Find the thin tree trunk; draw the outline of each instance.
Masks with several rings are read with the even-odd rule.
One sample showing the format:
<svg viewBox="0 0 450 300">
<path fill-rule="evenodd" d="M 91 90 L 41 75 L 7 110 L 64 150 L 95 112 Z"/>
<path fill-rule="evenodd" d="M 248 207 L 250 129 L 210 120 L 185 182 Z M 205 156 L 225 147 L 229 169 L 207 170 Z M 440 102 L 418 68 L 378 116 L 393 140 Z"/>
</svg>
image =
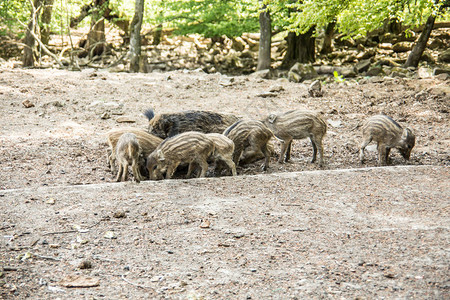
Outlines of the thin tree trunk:
<svg viewBox="0 0 450 300">
<path fill-rule="evenodd" d="M 43 10 L 41 17 L 41 30 L 40 28 L 41 36 L 41 40 L 44 45 L 48 45 L 48 43 L 50 39 L 50 25 L 54 0 L 44 0 L 43 5 L 44 5 Z"/>
<path fill-rule="evenodd" d="M 34 37 L 32 33 L 36 30 L 36 21 L 39 8 L 43 0 L 35 0 L 30 4 L 32 4 L 32 8 L 30 19 L 27 30 L 24 42 L 25 45 L 23 54 L 22 61 L 24 67 L 33 67 L 35 62 L 34 58 L 35 46 L 35 41 Z"/>
<path fill-rule="evenodd" d="M 130 36 L 130 72 L 139 72 L 139 63 L 141 55 L 141 35 L 140 35 L 143 18 L 144 8 L 144 0 L 136 0 L 135 5 L 135 14 L 131 23 L 130 28 L 131 33 Z"/>
<path fill-rule="evenodd" d="M 315 38 L 313 35 L 315 27 L 313 26 L 306 33 L 297 35 L 295 32 L 289 32 L 287 38 L 288 48 L 286 53 L 283 59 L 281 67 L 283 69 L 288 69 L 292 67 L 296 62 L 305 63 L 315 62 Z"/>
<path fill-rule="evenodd" d="M 88 52 L 90 58 L 95 56 L 99 56 L 104 53 L 105 49 L 105 44 L 106 40 L 105 35 L 105 25 L 103 15 L 103 10 L 105 5 L 107 5 L 108 0 L 95 0 L 94 10 L 91 16 L 92 20 L 91 21 L 91 28 L 88 34 L 87 44 L 86 44 L 85 48 Z"/>
<path fill-rule="evenodd" d="M 427 20 L 425 27 L 420 36 L 416 44 L 413 48 L 407 59 L 407 60 L 404 66 L 407 67 L 417 67 L 419 63 L 421 57 L 425 49 L 433 27 L 436 18 L 434 15 L 430 15 Z"/>
<path fill-rule="evenodd" d="M 266 5 L 264 5 L 259 15 L 260 33 L 259 51 L 258 60 L 257 71 L 261 70 L 270 69 L 271 63 L 271 17 Z"/>
<path fill-rule="evenodd" d="M 328 54 L 332 52 L 333 50 L 332 44 L 333 36 L 334 35 L 336 22 L 335 21 L 331 21 L 327 26 L 325 30 L 324 40 L 322 46 L 320 53 L 323 54 Z"/>
</svg>

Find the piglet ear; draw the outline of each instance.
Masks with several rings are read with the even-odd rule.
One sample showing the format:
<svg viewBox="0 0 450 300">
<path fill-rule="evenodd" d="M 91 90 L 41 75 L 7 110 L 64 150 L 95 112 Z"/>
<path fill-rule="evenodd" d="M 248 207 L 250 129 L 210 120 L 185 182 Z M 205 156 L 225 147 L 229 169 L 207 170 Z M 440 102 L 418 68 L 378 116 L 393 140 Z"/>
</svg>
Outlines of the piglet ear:
<svg viewBox="0 0 450 300">
<path fill-rule="evenodd" d="M 268 117 L 268 122 L 270 123 L 274 123 L 275 119 L 276 121 L 277 115 L 273 114 L 272 115 L 271 113 Z"/>
<path fill-rule="evenodd" d="M 165 159 L 164 155 L 161 149 L 159 149 L 158 151 L 157 149 L 157 154 L 158 158 L 160 161 L 164 161 Z"/>
<path fill-rule="evenodd" d="M 403 129 L 402 135 L 402 139 L 407 139 L 409 133 L 407 132 L 409 132 L 408 128 L 404 128 L 406 129 Z"/>
</svg>

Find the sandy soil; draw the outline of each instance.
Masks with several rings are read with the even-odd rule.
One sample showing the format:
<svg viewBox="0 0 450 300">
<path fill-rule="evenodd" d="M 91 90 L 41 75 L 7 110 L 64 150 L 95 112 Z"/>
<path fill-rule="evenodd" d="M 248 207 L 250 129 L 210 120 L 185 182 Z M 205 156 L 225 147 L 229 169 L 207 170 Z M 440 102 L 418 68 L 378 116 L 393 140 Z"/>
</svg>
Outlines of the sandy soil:
<svg viewBox="0 0 450 300">
<path fill-rule="evenodd" d="M 139 298 L 248 299 L 275 298 L 445 298 L 449 296 L 449 182 L 450 144 L 449 113 L 450 109 L 449 82 L 435 77 L 423 79 L 377 78 L 324 84 L 324 97 L 310 98 L 307 92 L 308 85 L 279 80 L 265 80 L 250 76 L 229 77 L 195 71 L 142 74 L 111 73 L 93 70 L 83 71 L 0 69 L 0 169 L 0 264 L 0 295 L 4 298 L 86 298 L 90 299 Z M 112 183 L 114 178 L 106 166 L 105 133 L 112 128 L 131 126 L 146 128 L 147 122 L 141 112 L 150 107 L 159 112 L 199 109 L 233 113 L 244 117 L 260 119 L 269 113 L 304 108 L 321 111 L 330 124 L 324 143 L 327 164 L 322 169 L 309 162 L 313 150 L 308 140 L 294 141 L 291 163 L 280 165 L 273 156 L 268 172 L 259 171 L 260 162 L 238 168 L 238 178 L 229 177 L 134 183 Z M 375 113 L 386 113 L 415 132 L 417 139 L 410 162 L 405 162 L 397 151 L 392 154 L 394 167 L 376 168 L 376 153 L 372 146 L 367 153 L 367 163 L 362 167 L 356 158 L 361 135 L 357 127 L 364 118 Z M 91 277 L 99 282 L 99 286 L 90 288 L 66 288 L 62 279 L 75 274 Z M 79 269 L 82 260 L 92 264 L 91 268 Z M 261 97 L 271 90 L 279 90 L 274 97 Z M 22 103 L 27 100 L 35 105 L 27 109 Z M 124 117 L 135 123 L 117 123 Z"/>
</svg>

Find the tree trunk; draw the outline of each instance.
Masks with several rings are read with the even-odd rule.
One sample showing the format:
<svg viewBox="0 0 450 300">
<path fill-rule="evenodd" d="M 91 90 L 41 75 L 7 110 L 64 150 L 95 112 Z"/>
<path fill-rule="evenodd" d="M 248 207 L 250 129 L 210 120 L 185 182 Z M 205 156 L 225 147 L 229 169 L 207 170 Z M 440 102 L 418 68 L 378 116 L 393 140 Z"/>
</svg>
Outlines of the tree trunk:
<svg viewBox="0 0 450 300">
<path fill-rule="evenodd" d="M 327 25 L 325 32 L 324 40 L 322 46 L 320 53 L 325 55 L 331 53 L 333 50 L 332 44 L 333 36 L 334 35 L 336 22 L 334 20 Z"/>
<path fill-rule="evenodd" d="M 43 5 L 44 5 L 43 10 L 41 17 L 41 23 L 40 28 L 41 36 L 41 40 L 44 45 L 48 45 L 48 43 L 50 39 L 50 25 L 54 0 L 44 0 Z"/>
<path fill-rule="evenodd" d="M 162 35 L 163 25 L 161 22 L 155 29 L 153 35 L 153 40 L 152 44 L 155 45 L 155 46 L 160 44 Z"/>
<path fill-rule="evenodd" d="M 287 38 L 288 49 L 283 59 L 281 67 L 283 69 L 290 69 L 296 62 L 305 63 L 315 62 L 315 37 L 313 37 L 315 26 L 313 26 L 306 33 L 297 35 L 297 34 L 293 32 L 289 32 Z"/>
<path fill-rule="evenodd" d="M 436 17 L 434 15 L 430 15 L 427 20 L 425 27 L 420 36 L 416 44 L 413 48 L 407 59 L 407 60 L 404 66 L 407 67 L 417 67 L 419 63 L 421 57 L 425 49 L 433 27 L 435 20 Z"/>
<path fill-rule="evenodd" d="M 30 18 L 28 25 L 26 34 L 24 42 L 25 45 L 23 54 L 22 61 L 24 67 L 33 67 L 34 65 L 35 40 L 32 33 L 36 31 L 36 27 L 37 9 L 42 5 L 42 0 L 34 0 Z"/>
<path fill-rule="evenodd" d="M 94 10 L 91 16 L 91 27 L 85 48 L 88 52 L 89 58 L 103 54 L 106 48 L 105 45 L 106 40 L 105 35 L 105 25 L 103 16 L 103 12 L 104 8 L 107 4 L 108 0 L 94 0 Z"/>
<path fill-rule="evenodd" d="M 140 35 L 143 18 L 144 8 L 144 0 L 135 0 L 135 14 L 131 23 L 130 28 L 130 72 L 139 72 L 139 62 L 141 55 L 141 35 Z"/>
<path fill-rule="evenodd" d="M 270 69 L 271 63 L 271 17 L 266 5 L 264 5 L 259 15 L 260 33 L 259 51 L 258 60 L 257 71 L 261 70 Z"/>
</svg>

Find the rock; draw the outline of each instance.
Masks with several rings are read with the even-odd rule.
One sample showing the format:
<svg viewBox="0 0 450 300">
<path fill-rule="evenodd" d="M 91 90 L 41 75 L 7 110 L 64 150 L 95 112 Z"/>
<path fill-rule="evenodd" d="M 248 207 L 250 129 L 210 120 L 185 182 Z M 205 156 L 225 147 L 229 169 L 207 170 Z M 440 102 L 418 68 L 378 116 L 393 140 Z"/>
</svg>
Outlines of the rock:
<svg viewBox="0 0 450 300">
<path fill-rule="evenodd" d="M 365 59 L 367 60 L 363 60 L 357 63 L 354 68 L 355 68 L 355 72 L 360 73 L 364 72 L 368 70 L 369 70 L 371 64 L 371 60 L 369 59 Z"/>
<path fill-rule="evenodd" d="M 383 71 L 382 67 L 371 67 L 366 73 L 367 76 L 377 76 L 383 73 Z"/>
<path fill-rule="evenodd" d="M 450 79 L 450 74 L 446 73 L 441 73 L 441 74 L 434 76 L 438 79 L 442 81 L 445 81 Z"/>
<path fill-rule="evenodd" d="M 109 113 L 108 112 L 104 112 L 101 116 L 100 118 L 103 119 L 110 119 L 111 117 Z"/>
<path fill-rule="evenodd" d="M 240 52 L 244 50 L 246 45 L 245 41 L 240 37 L 237 37 L 232 40 L 232 49 L 236 50 L 236 51 Z"/>
<path fill-rule="evenodd" d="M 34 103 L 33 103 L 29 100 L 27 99 L 23 101 L 22 104 L 25 108 L 28 108 L 35 107 Z"/>
<path fill-rule="evenodd" d="M 121 211 L 116 211 L 113 215 L 114 218 L 125 218 L 126 216 L 126 215 L 125 211 L 119 210 Z"/>
<path fill-rule="evenodd" d="M 387 50 L 391 50 L 393 49 L 393 45 L 390 43 L 382 43 L 377 46 L 381 49 Z"/>
<path fill-rule="evenodd" d="M 338 120 L 329 120 L 331 119 L 327 120 L 328 124 L 332 125 L 331 126 L 335 128 L 342 127 L 342 121 Z"/>
<path fill-rule="evenodd" d="M 269 92 L 280 92 L 284 90 L 284 87 L 281 85 L 273 85 L 269 88 Z"/>
<path fill-rule="evenodd" d="M 210 221 L 206 219 L 207 220 L 202 220 L 202 221 L 199 227 L 202 228 L 210 228 Z"/>
<path fill-rule="evenodd" d="M 268 92 L 268 91 L 266 92 L 262 92 L 257 94 L 257 95 L 255 96 L 264 98 L 271 97 L 275 97 L 279 94 L 272 92 Z"/>
<path fill-rule="evenodd" d="M 312 97 L 322 97 L 323 95 L 321 84 L 320 80 L 314 80 L 316 81 L 312 82 L 308 89 L 308 94 Z"/>
<path fill-rule="evenodd" d="M 356 59 L 356 55 L 350 54 L 346 56 L 345 57 L 342 62 L 345 63 L 351 63 L 355 61 Z"/>
<path fill-rule="evenodd" d="M 395 67 L 391 69 L 391 76 L 393 77 L 397 77 L 404 78 L 408 76 L 410 72 L 408 71 L 410 70 L 400 67 Z"/>
<path fill-rule="evenodd" d="M 130 117 L 126 116 L 121 116 L 116 119 L 117 124 L 118 123 L 135 123 L 136 121 Z"/>
<path fill-rule="evenodd" d="M 255 77 L 265 79 L 270 79 L 271 77 L 271 73 L 270 69 L 265 69 L 267 70 L 263 70 L 257 71 L 251 74 L 250 77 Z"/>
<path fill-rule="evenodd" d="M 59 284 L 65 287 L 76 288 L 83 288 L 94 287 L 99 286 L 99 279 L 94 278 L 80 275 L 69 275 L 62 279 L 59 283 Z"/>
<path fill-rule="evenodd" d="M 399 67 L 401 65 L 389 59 L 383 58 L 385 59 L 381 59 L 376 62 L 376 65 L 381 66 L 382 66 Z"/>
<path fill-rule="evenodd" d="M 424 61 L 429 63 L 430 64 L 434 64 L 435 62 L 435 60 L 430 52 L 426 51 L 422 54 L 422 55 L 420 59 L 420 61 Z"/>
<path fill-rule="evenodd" d="M 117 236 L 115 232 L 111 231 L 107 231 L 104 235 L 104 238 L 111 239 L 117 239 Z"/>
<path fill-rule="evenodd" d="M 90 261 L 84 260 L 85 261 L 81 261 L 78 266 L 79 269 L 91 269 L 92 267 L 92 263 Z"/>
<path fill-rule="evenodd" d="M 341 75 L 344 77 L 348 78 L 352 77 L 356 77 L 356 73 L 353 68 L 341 68 Z"/>
<path fill-rule="evenodd" d="M 420 67 L 417 71 L 417 73 L 418 77 L 422 79 L 424 78 L 428 78 L 432 77 L 432 70 L 428 68 L 424 67 Z"/>
<path fill-rule="evenodd" d="M 375 56 L 376 55 L 376 51 L 372 49 L 368 50 L 366 50 L 363 52 L 359 53 L 356 57 L 359 61 L 360 60 L 368 59 Z"/>
<path fill-rule="evenodd" d="M 289 70 L 288 75 L 288 79 L 291 81 L 295 82 L 299 82 L 316 77 L 318 75 L 314 68 L 311 64 L 305 64 L 297 63 Z"/>
<path fill-rule="evenodd" d="M 435 68 L 433 71 L 433 75 L 435 76 L 441 74 L 449 74 L 450 76 L 450 69 L 442 68 Z"/>
<path fill-rule="evenodd" d="M 438 60 L 439 62 L 450 63 L 450 48 L 449 48 L 438 55 Z"/>
<path fill-rule="evenodd" d="M 392 48 L 393 51 L 398 53 L 410 51 L 412 48 L 412 43 L 410 42 L 399 42 L 395 44 L 394 44 Z"/>
<path fill-rule="evenodd" d="M 58 107 L 63 107 L 64 105 L 64 104 L 57 100 L 55 100 L 53 101 L 47 102 L 42 105 L 42 107 L 47 107 L 51 106 Z"/>
<path fill-rule="evenodd" d="M 234 77 L 222 77 L 219 81 L 219 85 L 224 86 L 229 86 L 233 85 L 235 81 Z"/>
<path fill-rule="evenodd" d="M 382 77 L 378 76 L 373 76 L 375 77 L 370 77 L 367 81 L 370 83 L 380 83 L 384 81 L 384 79 Z"/>
<path fill-rule="evenodd" d="M 112 73 L 124 72 L 125 70 L 126 69 L 124 64 L 118 64 L 118 65 L 108 68 L 107 70 Z"/>
</svg>

